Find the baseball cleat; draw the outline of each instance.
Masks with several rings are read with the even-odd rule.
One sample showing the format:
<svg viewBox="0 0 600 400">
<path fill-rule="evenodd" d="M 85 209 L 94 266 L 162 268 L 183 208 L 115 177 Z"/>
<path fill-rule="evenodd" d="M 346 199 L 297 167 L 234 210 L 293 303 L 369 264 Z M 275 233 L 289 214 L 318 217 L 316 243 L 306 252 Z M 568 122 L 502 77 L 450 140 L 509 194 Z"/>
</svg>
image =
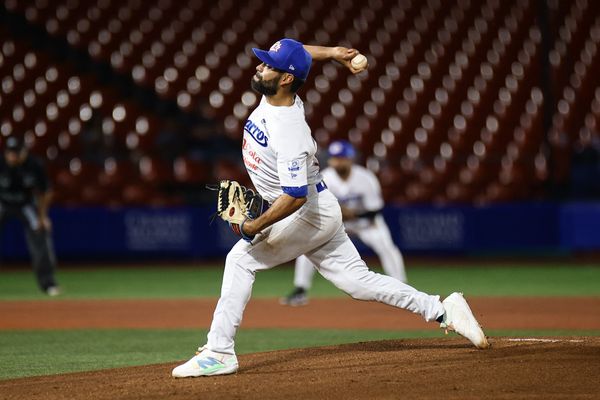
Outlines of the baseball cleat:
<svg viewBox="0 0 600 400">
<path fill-rule="evenodd" d="M 47 295 L 51 297 L 55 297 L 61 295 L 62 291 L 61 291 L 60 287 L 56 286 L 49 286 L 45 291 Z"/>
<path fill-rule="evenodd" d="M 478 322 L 474 316 L 462 293 L 455 292 L 450 295 L 442 302 L 445 312 L 442 323 L 439 325 L 442 329 L 454 331 L 472 342 L 477 348 L 482 349 L 490 347 L 490 345 Z"/>
<path fill-rule="evenodd" d="M 171 375 L 176 378 L 181 378 L 207 376 L 231 374 L 236 372 L 238 369 L 238 364 L 237 357 L 233 355 L 214 352 L 201 346 L 196 353 L 197 354 L 185 363 L 174 368 Z"/>
<path fill-rule="evenodd" d="M 279 301 L 281 305 L 293 306 L 294 307 L 299 306 L 303 306 L 308 304 L 308 297 L 305 289 L 298 287 L 291 293 L 286 297 L 282 297 Z"/>
</svg>

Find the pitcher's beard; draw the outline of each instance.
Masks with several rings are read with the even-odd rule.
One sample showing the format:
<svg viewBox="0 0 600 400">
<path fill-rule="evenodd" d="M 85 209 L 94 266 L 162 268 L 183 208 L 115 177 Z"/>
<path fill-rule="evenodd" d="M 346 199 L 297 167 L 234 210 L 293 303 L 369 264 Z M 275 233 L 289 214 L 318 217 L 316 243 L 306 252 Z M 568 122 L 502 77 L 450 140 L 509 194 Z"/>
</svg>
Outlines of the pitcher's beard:
<svg viewBox="0 0 600 400">
<path fill-rule="evenodd" d="M 254 75 L 251 79 L 251 86 L 253 90 L 260 94 L 267 96 L 272 96 L 276 95 L 279 88 L 278 81 L 277 77 L 269 81 L 266 81 L 261 78 L 257 80 Z"/>
</svg>

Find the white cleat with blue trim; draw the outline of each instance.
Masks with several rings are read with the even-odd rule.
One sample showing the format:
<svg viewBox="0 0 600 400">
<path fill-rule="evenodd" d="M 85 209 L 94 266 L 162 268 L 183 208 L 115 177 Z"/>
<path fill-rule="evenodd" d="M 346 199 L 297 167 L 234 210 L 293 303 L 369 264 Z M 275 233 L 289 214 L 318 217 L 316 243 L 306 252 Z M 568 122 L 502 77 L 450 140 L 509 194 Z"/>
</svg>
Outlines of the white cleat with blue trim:
<svg viewBox="0 0 600 400">
<path fill-rule="evenodd" d="M 174 368 L 171 375 L 176 378 L 197 377 L 203 376 L 222 375 L 235 373 L 238 369 L 238 363 L 236 355 L 217 353 L 203 347 L 200 347 L 196 355 L 185 363 Z"/>
</svg>

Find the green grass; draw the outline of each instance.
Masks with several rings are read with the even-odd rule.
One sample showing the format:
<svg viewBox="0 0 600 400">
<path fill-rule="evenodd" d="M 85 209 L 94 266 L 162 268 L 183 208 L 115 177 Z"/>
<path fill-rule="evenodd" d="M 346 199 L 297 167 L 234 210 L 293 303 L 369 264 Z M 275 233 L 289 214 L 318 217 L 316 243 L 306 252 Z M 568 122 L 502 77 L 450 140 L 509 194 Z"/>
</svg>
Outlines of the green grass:
<svg viewBox="0 0 600 400">
<path fill-rule="evenodd" d="M 185 329 L 161 330 L 88 329 L 80 330 L 0 331 L 0 379 L 81 371 L 168 362 L 185 359 L 192 355 L 195 348 L 205 342 L 206 331 Z M 419 289 L 431 293 L 447 294 L 455 290 L 462 290 L 470 296 L 600 296 L 600 265 L 574 265 L 558 264 L 542 266 L 514 265 L 452 267 L 441 264 L 408 268 L 409 283 Z M 57 276 L 66 293 L 58 299 L 104 299 L 217 297 L 221 287 L 222 267 L 159 267 L 149 266 L 142 268 L 94 268 L 62 269 Z M 443 338 L 438 330 L 416 331 L 354 330 L 322 330 L 241 329 L 236 339 L 236 348 L 239 354 L 273 350 L 319 346 L 362 341 L 422 337 Z M 47 298 L 36 289 L 32 272 L 24 269 L 17 271 L 0 271 L 0 300 L 29 300 Z M 278 297 L 287 293 L 292 287 L 293 269 L 285 266 L 257 274 L 253 297 Z M 600 331 L 524 331 L 492 330 L 485 332 L 492 336 L 600 336 Z M 337 297 L 345 295 L 317 274 L 311 293 L 312 297 Z"/>
<path fill-rule="evenodd" d="M 54 374 L 170 362 L 187 359 L 192 355 L 197 346 L 205 342 L 206 331 L 186 329 L 168 330 L 112 330 L 100 330 L 0 331 L 0 379 Z M 412 331 L 352 330 L 328 329 L 324 330 L 241 329 L 236 340 L 236 347 L 238 354 L 294 348 L 300 348 L 366 341 L 405 338 L 445 338 L 440 330 Z M 528 337 L 535 336 L 600 336 L 600 331 L 537 331 L 493 330 L 488 333 L 492 336 Z M 163 373 L 170 374 L 168 367 Z"/>
<path fill-rule="evenodd" d="M 446 294 L 457 290 L 465 292 L 470 296 L 600 296 L 600 265 L 565 265 L 529 266 L 525 264 L 513 266 L 490 266 L 448 267 L 441 264 L 437 266 L 420 266 L 407 269 L 410 284 L 420 290 L 430 293 Z M 98 268 L 62 269 L 57 277 L 66 291 L 62 299 L 167 298 L 218 297 L 220 289 L 223 267 L 174 267 L 117 268 Z M 32 272 L 26 269 L 17 271 L 0 271 L 0 300 L 40 299 L 44 297 L 36 288 Z M 253 292 L 254 297 L 278 297 L 287 293 L 292 288 L 293 268 L 284 266 L 258 273 Z M 339 297 L 345 295 L 317 274 L 311 293 L 312 297 Z"/>
</svg>

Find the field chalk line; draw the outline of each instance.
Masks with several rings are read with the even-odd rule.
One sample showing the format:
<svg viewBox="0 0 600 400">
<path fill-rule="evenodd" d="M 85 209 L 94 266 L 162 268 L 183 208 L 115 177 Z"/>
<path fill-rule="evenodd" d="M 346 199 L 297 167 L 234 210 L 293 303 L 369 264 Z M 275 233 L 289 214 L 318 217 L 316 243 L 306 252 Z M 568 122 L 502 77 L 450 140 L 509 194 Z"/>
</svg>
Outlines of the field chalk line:
<svg viewBox="0 0 600 400">
<path fill-rule="evenodd" d="M 571 343 L 579 343 L 584 342 L 584 340 L 574 339 L 554 339 L 534 338 L 508 338 L 507 341 L 512 342 L 529 342 L 550 343 L 566 342 Z"/>
</svg>

